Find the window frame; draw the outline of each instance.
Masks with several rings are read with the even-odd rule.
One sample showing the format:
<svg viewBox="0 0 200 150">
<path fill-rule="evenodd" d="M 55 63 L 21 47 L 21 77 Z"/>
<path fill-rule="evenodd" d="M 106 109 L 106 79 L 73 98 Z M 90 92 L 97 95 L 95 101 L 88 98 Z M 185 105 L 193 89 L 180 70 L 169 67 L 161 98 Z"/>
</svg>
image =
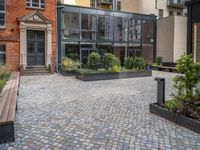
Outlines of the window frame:
<svg viewBox="0 0 200 150">
<path fill-rule="evenodd" d="M 26 0 L 26 7 L 28 8 L 41 9 L 45 9 L 45 0 L 44 1 L 43 3 L 42 0 L 38 0 L 38 6 L 39 7 L 33 6 L 33 0 Z M 43 6 L 43 7 L 42 8 L 42 6 Z"/>
<path fill-rule="evenodd" d="M 4 60 L 3 64 L 0 60 L 0 66 L 5 66 L 6 64 L 6 44 L 1 44 L 0 42 L 0 47 L 3 46 L 4 49 L 4 53 L 2 50 L 1 52 L 1 48 L 0 51 L 0 55 L 4 55 Z M 0 58 L 1 58 L 1 57 L 0 56 Z M 2 64 L 1 65 L 1 63 L 2 63 Z"/>
<path fill-rule="evenodd" d="M 162 19 L 164 16 L 164 10 L 162 9 L 158 9 L 158 19 Z"/>
<path fill-rule="evenodd" d="M 0 13 L 4 14 L 4 25 L 1 25 L 0 23 L 0 29 L 4 29 L 6 26 L 6 0 L 4 0 L 4 10 L 0 10 Z"/>
</svg>

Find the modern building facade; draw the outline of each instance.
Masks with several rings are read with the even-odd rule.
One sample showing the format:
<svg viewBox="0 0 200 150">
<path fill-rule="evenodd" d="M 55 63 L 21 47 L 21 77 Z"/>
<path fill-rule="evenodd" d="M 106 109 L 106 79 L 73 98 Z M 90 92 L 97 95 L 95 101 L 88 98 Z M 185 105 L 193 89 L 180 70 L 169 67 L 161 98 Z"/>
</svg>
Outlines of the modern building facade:
<svg viewBox="0 0 200 150">
<path fill-rule="evenodd" d="M 114 54 L 120 59 L 122 66 L 125 59 L 129 56 L 143 56 L 147 63 L 152 63 L 156 55 L 156 16 L 152 15 L 145 15 L 132 13 L 128 13 L 109 10 L 105 10 L 93 8 L 76 6 L 68 5 L 60 5 L 58 11 L 58 42 L 59 48 L 58 53 L 59 61 L 60 63 L 63 57 L 71 57 L 79 59 L 83 66 L 87 62 L 87 58 L 90 53 L 94 51 L 98 52 L 103 56 L 107 51 Z"/>
<path fill-rule="evenodd" d="M 28 67 L 34 67 L 43 66 L 47 68 L 50 68 L 55 65 L 56 59 L 56 0 L 0 0 L 0 59 L 1 65 L 4 65 L 11 70 L 25 69 Z"/>
<path fill-rule="evenodd" d="M 200 62 L 200 14 L 200 1 L 198 0 L 193 0 L 186 3 L 186 4 L 188 8 L 188 31 L 187 29 L 188 35 L 187 49 L 188 54 L 192 53 L 194 57 L 194 61 L 196 62 Z"/>
<path fill-rule="evenodd" d="M 148 15 L 152 14 L 156 16 L 157 16 L 158 21 L 157 28 L 157 53 L 156 57 L 160 56 L 163 57 L 164 62 L 169 63 L 175 63 L 178 58 L 185 53 L 187 48 L 186 43 L 187 37 L 186 39 L 187 30 L 186 32 L 187 24 L 187 10 L 183 0 L 150 0 L 152 1 L 146 0 L 74 0 L 72 4 L 68 2 L 70 1 L 66 0 L 62 3 L 69 4 L 70 4 L 78 6 L 91 7 L 103 9 L 108 9 L 117 11 L 135 13 L 148 14 Z M 165 29 L 170 29 L 169 32 Z"/>
</svg>

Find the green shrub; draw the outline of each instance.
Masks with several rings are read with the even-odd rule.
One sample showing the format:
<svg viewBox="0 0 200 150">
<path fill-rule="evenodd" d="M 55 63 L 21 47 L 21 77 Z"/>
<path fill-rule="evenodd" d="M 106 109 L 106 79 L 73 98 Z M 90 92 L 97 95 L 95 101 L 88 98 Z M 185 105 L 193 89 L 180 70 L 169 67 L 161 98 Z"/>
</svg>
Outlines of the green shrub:
<svg viewBox="0 0 200 150">
<path fill-rule="evenodd" d="M 111 72 L 120 72 L 121 71 L 121 67 L 117 65 L 115 65 L 111 68 Z"/>
<path fill-rule="evenodd" d="M 103 62 L 102 62 L 105 69 L 108 70 L 108 69 L 113 67 L 114 66 L 120 66 L 120 62 L 118 58 L 112 54 L 110 53 L 105 53 L 105 54 L 103 58 Z"/>
<path fill-rule="evenodd" d="M 129 59 L 128 57 L 125 61 L 125 68 L 130 70 L 134 68 L 134 60 L 131 56 Z"/>
<path fill-rule="evenodd" d="M 75 71 L 79 68 L 80 64 L 78 61 L 75 61 L 69 58 L 66 57 L 62 59 L 61 68 L 65 71 Z"/>
<path fill-rule="evenodd" d="M 164 105 L 164 107 L 170 110 L 175 112 L 180 108 L 181 104 L 174 100 L 169 100 L 171 101 L 166 101 Z"/>
<path fill-rule="evenodd" d="M 177 71 L 181 73 L 182 74 L 177 75 L 173 80 L 174 84 L 174 88 L 175 88 L 177 92 L 173 94 L 173 102 L 167 102 L 165 103 L 165 107 L 174 111 L 175 112 L 180 113 L 186 116 L 188 116 L 194 118 L 200 118 L 200 89 L 198 89 L 196 88 L 198 83 L 200 82 L 200 64 L 198 63 L 194 63 L 193 60 L 193 56 L 191 55 L 184 55 L 176 62 L 178 63 L 176 66 Z"/>
<path fill-rule="evenodd" d="M 162 65 L 163 61 L 163 58 L 159 56 L 160 57 L 156 57 L 155 62 L 157 65 Z"/>
<path fill-rule="evenodd" d="M 88 60 L 88 65 L 89 69 L 96 70 L 98 70 L 100 67 L 101 62 L 100 55 L 98 53 L 94 52 L 93 52 L 89 55 Z"/>
<path fill-rule="evenodd" d="M 144 58 L 140 57 L 135 57 L 134 60 L 134 68 L 137 69 L 141 70 L 145 69 L 146 65 Z"/>
</svg>

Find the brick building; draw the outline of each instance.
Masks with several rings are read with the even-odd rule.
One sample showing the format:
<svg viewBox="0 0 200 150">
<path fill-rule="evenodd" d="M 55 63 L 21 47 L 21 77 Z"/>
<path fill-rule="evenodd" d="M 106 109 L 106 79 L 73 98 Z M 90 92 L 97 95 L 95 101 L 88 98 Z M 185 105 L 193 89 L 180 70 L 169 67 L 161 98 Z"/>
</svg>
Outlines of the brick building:
<svg viewBox="0 0 200 150">
<path fill-rule="evenodd" d="M 11 70 L 18 70 L 20 69 L 25 70 L 29 67 L 33 68 L 42 67 L 49 69 L 55 66 L 56 58 L 56 0 L 0 0 L 0 61 L 1 65 L 4 65 Z"/>
</svg>

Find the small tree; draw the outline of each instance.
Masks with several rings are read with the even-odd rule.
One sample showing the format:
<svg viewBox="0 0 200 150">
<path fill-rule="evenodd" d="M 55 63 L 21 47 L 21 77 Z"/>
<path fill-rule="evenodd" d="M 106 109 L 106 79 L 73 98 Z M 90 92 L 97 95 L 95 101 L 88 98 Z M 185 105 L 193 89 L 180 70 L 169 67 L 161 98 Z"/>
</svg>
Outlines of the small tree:
<svg viewBox="0 0 200 150">
<path fill-rule="evenodd" d="M 181 74 L 176 76 L 173 81 L 174 81 L 174 86 L 177 90 L 177 93 L 172 95 L 174 95 L 174 100 L 179 107 L 174 111 L 176 111 L 185 115 L 188 116 L 196 117 L 200 115 L 200 105 L 199 107 L 200 101 L 200 90 L 195 88 L 197 87 L 197 85 L 200 81 L 200 64 L 198 63 L 194 63 L 193 60 L 193 56 L 191 55 L 184 55 L 176 62 L 178 63 L 176 66 L 177 71 L 181 73 Z"/>
<path fill-rule="evenodd" d="M 88 60 L 88 65 L 89 69 L 96 70 L 98 70 L 100 67 L 101 62 L 100 55 L 98 53 L 94 52 L 93 52 L 89 55 Z"/>
</svg>

